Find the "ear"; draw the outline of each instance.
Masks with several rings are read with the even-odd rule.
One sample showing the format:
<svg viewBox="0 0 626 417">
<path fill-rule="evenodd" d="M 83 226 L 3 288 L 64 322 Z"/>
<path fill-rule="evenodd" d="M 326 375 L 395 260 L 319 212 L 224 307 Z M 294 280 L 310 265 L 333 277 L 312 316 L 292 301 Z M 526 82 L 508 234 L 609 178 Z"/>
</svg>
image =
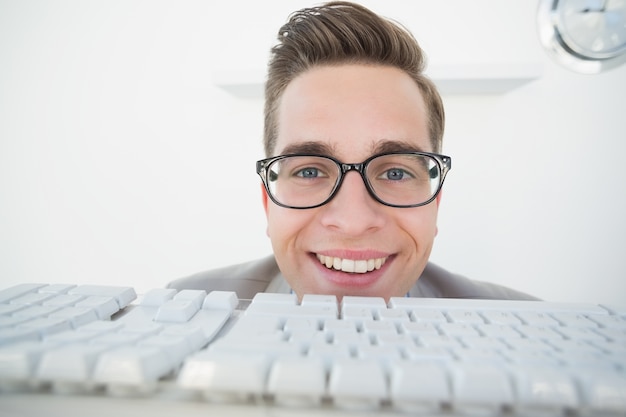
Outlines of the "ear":
<svg viewBox="0 0 626 417">
<path fill-rule="evenodd" d="M 266 216 L 267 221 L 266 224 L 266 234 L 269 238 L 270 233 L 269 232 L 269 214 L 268 210 L 269 202 L 269 198 L 266 190 L 262 182 L 261 181 L 261 186 L 262 202 L 263 206 Z"/>
<path fill-rule="evenodd" d="M 266 214 L 266 218 L 268 216 L 268 212 L 269 198 L 266 190 L 262 182 L 260 184 L 261 188 L 262 200 L 263 207 Z"/>
<path fill-rule="evenodd" d="M 440 202 L 442 197 L 443 189 L 442 191 L 441 189 L 436 198 L 436 201 L 437 209 L 439 209 Z M 439 235 L 438 234 L 438 226 L 436 223 L 435 228 L 435 236 Z"/>
<path fill-rule="evenodd" d="M 436 203 L 438 209 L 439 207 L 443 192 L 443 189 L 441 189 L 438 194 L 436 198 Z"/>
</svg>

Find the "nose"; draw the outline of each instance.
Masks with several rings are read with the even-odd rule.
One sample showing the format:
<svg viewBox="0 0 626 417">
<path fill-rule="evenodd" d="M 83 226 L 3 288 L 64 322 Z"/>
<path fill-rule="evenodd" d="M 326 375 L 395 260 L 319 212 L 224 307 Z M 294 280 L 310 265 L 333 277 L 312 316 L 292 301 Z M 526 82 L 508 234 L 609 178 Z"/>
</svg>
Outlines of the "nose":
<svg viewBox="0 0 626 417">
<path fill-rule="evenodd" d="M 383 227 L 385 222 L 384 211 L 384 206 L 373 199 L 367 190 L 362 178 L 357 171 L 346 173 L 339 190 L 332 200 L 322 207 L 321 220 L 322 225 L 350 236 L 358 236 L 363 234 Z"/>
</svg>

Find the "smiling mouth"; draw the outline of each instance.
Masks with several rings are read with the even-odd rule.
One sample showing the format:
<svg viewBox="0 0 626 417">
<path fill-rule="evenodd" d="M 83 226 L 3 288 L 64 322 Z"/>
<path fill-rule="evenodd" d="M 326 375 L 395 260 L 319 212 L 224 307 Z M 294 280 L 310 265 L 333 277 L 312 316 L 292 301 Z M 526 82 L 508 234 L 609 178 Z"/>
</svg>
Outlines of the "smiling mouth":
<svg viewBox="0 0 626 417">
<path fill-rule="evenodd" d="M 349 273 L 365 273 L 380 269 L 384 265 L 387 260 L 387 257 L 362 260 L 358 260 L 346 259 L 316 254 L 316 256 L 320 263 L 328 268 Z"/>
</svg>

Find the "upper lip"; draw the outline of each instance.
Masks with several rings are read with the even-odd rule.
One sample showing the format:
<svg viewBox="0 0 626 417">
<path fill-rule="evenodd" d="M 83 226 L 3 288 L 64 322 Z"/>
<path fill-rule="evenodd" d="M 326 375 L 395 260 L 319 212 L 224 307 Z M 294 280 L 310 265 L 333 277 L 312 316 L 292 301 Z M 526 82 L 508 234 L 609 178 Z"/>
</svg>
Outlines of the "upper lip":
<svg viewBox="0 0 626 417">
<path fill-rule="evenodd" d="M 389 257 L 391 253 L 378 250 L 367 249 L 365 250 L 341 249 L 337 249 L 333 250 L 314 251 L 314 255 L 319 255 L 339 258 L 343 259 L 358 260 L 365 260 Z"/>
</svg>

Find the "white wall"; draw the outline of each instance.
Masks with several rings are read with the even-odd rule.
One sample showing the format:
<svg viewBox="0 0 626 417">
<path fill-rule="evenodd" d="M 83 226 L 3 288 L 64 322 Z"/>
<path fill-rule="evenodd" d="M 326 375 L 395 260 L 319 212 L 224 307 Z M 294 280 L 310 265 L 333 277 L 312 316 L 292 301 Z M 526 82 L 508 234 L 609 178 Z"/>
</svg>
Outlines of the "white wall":
<svg viewBox="0 0 626 417">
<path fill-rule="evenodd" d="M 36 1 L 0 0 L 0 283 L 4 286 L 26 281 L 127 284 L 141 292 L 194 272 L 269 254 L 254 160 L 261 158 L 262 104 L 260 97 L 242 98 L 216 85 L 214 76 L 230 69 L 263 69 L 276 32 L 291 11 L 314 3 L 301 1 L 230 2 L 117 0 L 111 1 L 79 0 Z M 626 65 L 601 75 L 583 76 L 559 67 L 544 54 L 536 37 L 534 1 L 463 0 L 398 1 L 371 0 L 363 3 L 411 28 L 426 50 L 433 67 L 501 66 L 539 63 L 543 71 L 537 79 L 505 93 L 478 95 L 445 94 L 448 121 L 443 150 L 454 158 L 440 210 L 439 233 L 432 259 L 449 269 L 477 279 L 505 284 L 550 300 L 626 303 L 626 170 L 622 169 L 625 142 Z"/>
</svg>

